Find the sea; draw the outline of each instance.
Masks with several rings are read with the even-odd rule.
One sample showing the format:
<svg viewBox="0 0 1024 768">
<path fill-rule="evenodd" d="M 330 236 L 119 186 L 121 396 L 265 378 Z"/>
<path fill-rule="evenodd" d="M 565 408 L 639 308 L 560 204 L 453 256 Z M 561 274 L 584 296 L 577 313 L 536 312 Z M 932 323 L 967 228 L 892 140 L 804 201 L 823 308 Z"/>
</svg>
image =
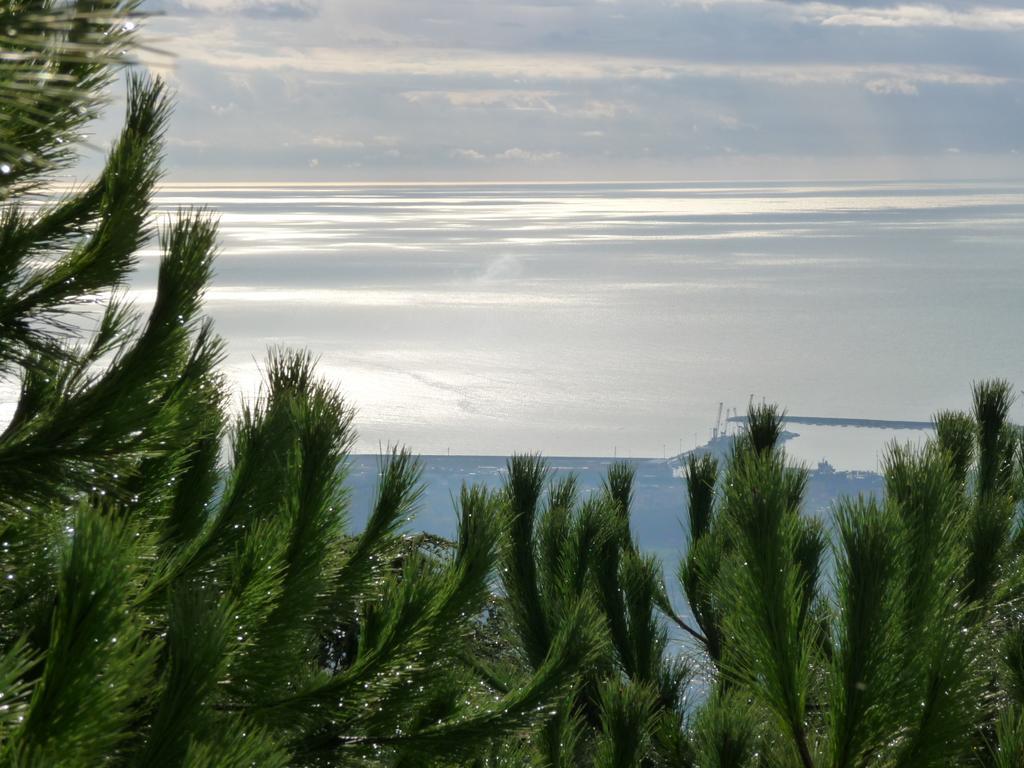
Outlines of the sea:
<svg viewBox="0 0 1024 768">
<path fill-rule="evenodd" d="M 939 409 L 969 407 L 972 381 L 1001 376 L 1024 386 L 1021 330 L 1024 319 L 1024 182 L 962 182 L 433 184 L 164 184 L 156 199 L 162 219 L 184 206 L 203 206 L 220 220 L 221 248 L 205 305 L 228 344 L 226 370 L 240 397 L 255 394 L 268 347 L 306 347 L 319 356 L 322 374 L 337 382 L 357 411 L 358 453 L 372 455 L 398 443 L 425 455 L 504 456 L 523 450 L 565 457 L 666 458 L 709 441 L 719 411 L 743 413 L 750 402 L 776 402 L 795 415 L 926 421 Z M 826 457 L 839 470 L 874 470 L 887 442 L 924 439 L 924 432 L 804 427 L 788 448 L 809 464 Z M 141 305 L 152 296 L 159 250 L 145 250 L 133 289 Z"/>
<path fill-rule="evenodd" d="M 412 528 L 451 537 L 456 528 L 455 501 L 463 482 L 500 487 L 508 454 L 541 451 L 556 475 L 577 474 L 584 493 L 596 493 L 611 462 L 630 459 L 637 472 L 632 527 L 640 546 L 662 558 L 673 600 L 683 601 L 673 574 L 685 544 L 685 492 L 677 457 L 734 431 L 750 403 L 773 402 L 809 420 L 834 419 L 927 422 L 938 409 L 970 407 L 972 382 L 998 376 L 1024 386 L 1024 182 L 368 184 L 164 184 L 157 195 L 158 218 L 164 223 L 183 207 L 201 206 L 220 221 L 220 252 L 204 306 L 227 343 L 225 370 L 238 403 L 257 395 L 268 348 L 309 348 L 355 409 L 358 438 L 349 466 L 350 530 L 360 530 L 373 504 L 381 453 L 404 444 L 423 457 L 425 492 Z M 790 425 L 786 451 L 812 470 L 805 512 L 829 520 L 831 503 L 839 494 L 881 494 L 880 461 L 892 441 L 921 443 L 931 430 L 824 426 L 820 423 Z M 153 298 L 160 251 L 155 242 L 143 250 L 130 292 L 142 310 Z"/>
<path fill-rule="evenodd" d="M 674 576 L 680 558 L 686 549 L 688 540 L 686 489 L 677 461 L 657 459 L 628 459 L 635 473 L 629 524 L 638 546 L 659 558 L 664 568 L 670 595 L 681 596 Z M 493 490 L 501 489 L 507 477 L 506 458 L 490 456 L 421 456 L 423 495 L 407 530 L 423 531 L 449 538 L 455 535 L 459 494 L 463 485 L 478 485 Z M 833 503 L 837 497 L 881 496 L 883 489 L 882 477 L 872 472 L 839 471 L 827 465 L 816 465 L 810 469 L 802 513 L 820 519 L 827 528 L 831 527 Z M 348 463 L 347 486 L 351 491 L 348 501 L 348 528 L 354 532 L 361 531 L 374 504 L 382 457 L 356 454 Z M 571 474 L 576 477 L 581 499 L 600 492 L 610 466 L 618 460 L 608 457 L 547 457 L 549 477 L 552 482 Z"/>
</svg>

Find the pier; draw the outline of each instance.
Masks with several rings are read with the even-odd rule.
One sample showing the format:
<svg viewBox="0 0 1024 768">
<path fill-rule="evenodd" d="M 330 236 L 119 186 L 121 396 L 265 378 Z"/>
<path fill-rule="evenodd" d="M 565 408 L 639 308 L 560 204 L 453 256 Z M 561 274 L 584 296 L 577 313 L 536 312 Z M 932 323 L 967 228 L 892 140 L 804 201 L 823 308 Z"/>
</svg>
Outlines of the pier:
<svg viewBox="0 0 1024 768">
<path fill-rule="evenodd" d="M 797 425 L 843 427 L 884 429 L 905 430 L 929 430 L 935 428 L 932 421 L 886 420 L 854 418 L 807 416 L 787 415 L 783 418 L 786 424 Z M 740 423 L 746 423 L 746 416 L 735 415 L 728 418 L 727 422 Z"/>
</svg>

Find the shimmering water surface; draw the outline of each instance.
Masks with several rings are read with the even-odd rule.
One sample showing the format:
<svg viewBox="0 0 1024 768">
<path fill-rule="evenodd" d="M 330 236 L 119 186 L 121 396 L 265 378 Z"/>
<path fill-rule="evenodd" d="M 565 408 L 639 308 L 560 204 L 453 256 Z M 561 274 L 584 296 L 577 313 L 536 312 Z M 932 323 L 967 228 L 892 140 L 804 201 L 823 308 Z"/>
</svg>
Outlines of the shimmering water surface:
<svg viewBox="0 0 1024 768">
<path fill-rule="evenodd" d="M 794 414 L 925 420 L 938 408 L 967 405 L 972 379 L 1003 375 L 1023 386 L 1024 184 L 856 184 L 625 184 L 306 186 L 167 185 L 158 196 L 162 211 L 197 203 L 219 213 L 223 246 L 206 306 L 229 343 L 228 373 L 250 392 L 267 345 L 309 346 L 358 407 L 359 450 L 375 452 L 380 444 L 401 441 L 424 453 L 503 454 L 531 448 L 555 455 L 661 456 L 706 440 L 720 400 L 743 409 L 751 394 L 783 402 Z M 879 437 L 833 429 L 827 442 L 835 465 L 874 469 Z M 152 291 L 156 249 L 146 253 L 137 285 L 140 299 Z M 806 459 L 821 458 L 820 439 L 807 441 Z"/>
</svg>

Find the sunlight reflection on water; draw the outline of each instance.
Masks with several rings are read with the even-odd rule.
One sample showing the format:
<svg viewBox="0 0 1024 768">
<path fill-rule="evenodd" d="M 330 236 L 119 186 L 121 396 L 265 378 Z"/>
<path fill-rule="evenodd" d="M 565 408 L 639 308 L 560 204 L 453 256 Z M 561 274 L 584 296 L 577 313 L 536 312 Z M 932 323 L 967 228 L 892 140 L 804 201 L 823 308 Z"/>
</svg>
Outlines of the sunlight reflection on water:
<svg viewBox="0 0 1024 768">
<path fill-rule="evenodd" d="M 659 456 L 705 441 L 719 401 L 742 407 L 753 392 L 805 414 L 923 420 L 942 407 L 965 407 L 973 379 L 1001 375 L 1024 385 L 1024 363 L 1017 353 L 1024 279 L 1024 184 L 729 184 L 361 185 L 167 185 L 158 196 L 162 214 L 190 204 L 207 205 L 220 216 L 222 248 L 207 306 L 229 344 L 228 374 L 252 392 L 258 362 L 270 343 L 311 347 L 359 407 L 360 451 L 399 440 L 424 453 L 502 454 L 531 448 L 555 455 Z M 837 467 L 874 469 L 884 436 L 856 436 Z M 158 252 L 145 250 L 134 289 L 141 304 L 151 299 Z M 807 461 L 828 456 L 828 438 L 802 431 Z"/>
</svg>

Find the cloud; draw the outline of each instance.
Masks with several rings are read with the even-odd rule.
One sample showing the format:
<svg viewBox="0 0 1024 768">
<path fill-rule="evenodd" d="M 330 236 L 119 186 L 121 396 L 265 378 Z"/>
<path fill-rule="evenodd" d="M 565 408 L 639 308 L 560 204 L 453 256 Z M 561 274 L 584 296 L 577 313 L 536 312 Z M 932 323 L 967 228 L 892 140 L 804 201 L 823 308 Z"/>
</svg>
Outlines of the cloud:
<svg viewBox="0 0 1024 768">
<path fill-rule="evenodd" d="M 1024 28 L 1024 10 L 1014 7 L 1015 3 L 1008 1 L 1006 7 L 991 1 L 983 4 L 939 2 L 916 3 L 879 1 L 877 5 L 861 2 L 795 2 L 788 0 L 674 0 L 674 5 L 681 7 L 698 7 L 708 11 L 733 7 L 744 7 L 751 13 L 773 13 L 800 23 L 839 27 L 920 28 L 949 28 L 979 31 L 1012 31 Z"/>
<path fill-rule="evenodd" d="M 241 16 L 260 19 L 285 19 L 300 20 L 313 18 L 320 13 L 320 3 L 316 0 L 165 0 L 160 3 L 152 4 L 155 11 L 178 15 L 206 15 Z"/>
<path fill-rule="evenodd" d="M 741 121 L 733 115 L 721 114 L 716 118 L 719 125 L 727 130 L 734 131 L 739 129 L 742 125 Z"/>
<path fill-rule="evenodd" d="M 556 160 L 563 158 L 563 153 L 556 151 L 547 151 L 529 150 L 518 147 L 514 147 L 489 155 L 472 148 L 454 148 L 448 154 L 451 159 L 469 161 L 474 163 L 495 162 L 522 162 L 529 163 Z"/>
<path fill-rule="evenodd" d="M 1024 11 L 1007 8 L 975 7 L 963 11 L 950 9 L 939 5 L 900 5 L 884 8 L 855 7 L 847 8 L 836 8 L 827 12 L 820 21 L 823 26 L 847 26 L 897 28 L 930 27 L 980 31 L 1011 31 L 1024 29 Z"/>
<path fill-rule="evenodd" d="M 535 162 L 559 159 L 563 156 L 561 152 L 553 151 L 538 151 L 526 150 L 515 146 L 495 155 L 495 159 L 500 160 L 505 160 Z"/>
<path fill-rule="evenodd" d="M 572 94 L 551 90 L 489 89 L 473 89 L 469 90 L 420 90 L 403 92 L 400 96 L 410 103 L 431 106 L 441 103 L 458 109 L 501 109 L 526 112 L 542 112 L 583 119 L 611 119 L 626 109 L 623 104 L 605 100 L 586 99 L 581 102 Z"/>
<path fill-rule="evenodd" d="M 337 149 L 361 149 L 365 147 L 365 142 L 362 141 L 333 136 L 314 136 L 309 140 L 309 144 L 313 146 Z"/>
<path fill-rule="evenodd" d="M 148 21 L 155 45 L 174 52 L 172 80 L 180 98 L 171 127 L 170 168 L 187 164 L 192 178 L 211 178 L 223 171 L 287 179 L 310 173 L 309 158 L 320 158 L 318 173 L 386 180 L 431 179 L 646 177 L 715 175 L 715 162 L 739 177 L 746 157 L 752 169 L 785 167 L 771 159 L 799 156 L 828 168 L 861 168 L 859 157 L 939 157 L 964 169 L 981 155 L 1010 157 L 1024 114 L 1024 49 L 1001 31 L 1018 23 L 1024 0 L 489 0 L 288 0 L 164 0 L 164 8 L 182 11 Z M 262 18 L 276 13 L 295 18 L 290 23 L 268 23 Z M 946 154 L 947 147 L 961 147 L 962 155 Z"/>
<path fill-rule="evenodd" d="M 623 105 L 610 101 L 589 99 L 582 106 L 572 109 L 568 112 L 572 116 L 591 120 L 610 119 L 614 118 L 624 110 Z"/>
<path fill-rule="evenodd" d="M 190 40 L 179 51 L 180 56 L 233 72 L 303 72 L 307 74 L 441 79 L 478 77 L 505 80 L 526 79 L 538 82 L 549 82 L 702 79 L 731 79 L 789 85 L 847 83 L 896 77 L 907 82 L 973 86 L 993 86 L 1010 82 L 1010 78 L 947 65 L 813 62 L 787 63 L 759 62 L 717 62 L 625 56 L 553 53 L 521 53 L 464 49 L 424 49 L 411 46 L 367 51 L 354 47 L 338 48 L 312 47 L 301 50 L 287 47 L 250 49 L 242 46 L 217 50 L 198 40 Z M 544 91 L 512 91 L 406 90 L 402 96 L 411 101 L 442 100 L 457 106 L 512 104 L 539 106 L 545 104 Z"/>
<path fill-rule="evenodd" d="M 458 148 L 450 151 L 450 156 L 454 159 L 477 161 L 483 161 L 487 159 L 486 155 L 474 149 Z"/>
<path fill-rule="evenodd" d="M 504 90 L 498 89 L 475 89 L 477 90 L 421 91 L 407 91 L 401 96 L 411 103 L 420 103 L 440 101 L 459 108 L 499 107 L 512 110 L 557 112 L 550 100 L 558 94 L 553 91 Z"/>
<path fill-rule="evenodd" d="M 864 85 L 865 89 L 873 93 L 881 95 L 917 95 L 919 91 L 917 86 L 912 82 L 904 79 L 896 78 L 880 78 L 867 81 Z"/>
<path fill-rule="evenodd" d="M 175 136 L 167 138 L 166 142 L 169 146 L 196 149 L 204 149 L 210 146 L 209 141 L 202 139 L 191 139 Z"/>
</svg>

